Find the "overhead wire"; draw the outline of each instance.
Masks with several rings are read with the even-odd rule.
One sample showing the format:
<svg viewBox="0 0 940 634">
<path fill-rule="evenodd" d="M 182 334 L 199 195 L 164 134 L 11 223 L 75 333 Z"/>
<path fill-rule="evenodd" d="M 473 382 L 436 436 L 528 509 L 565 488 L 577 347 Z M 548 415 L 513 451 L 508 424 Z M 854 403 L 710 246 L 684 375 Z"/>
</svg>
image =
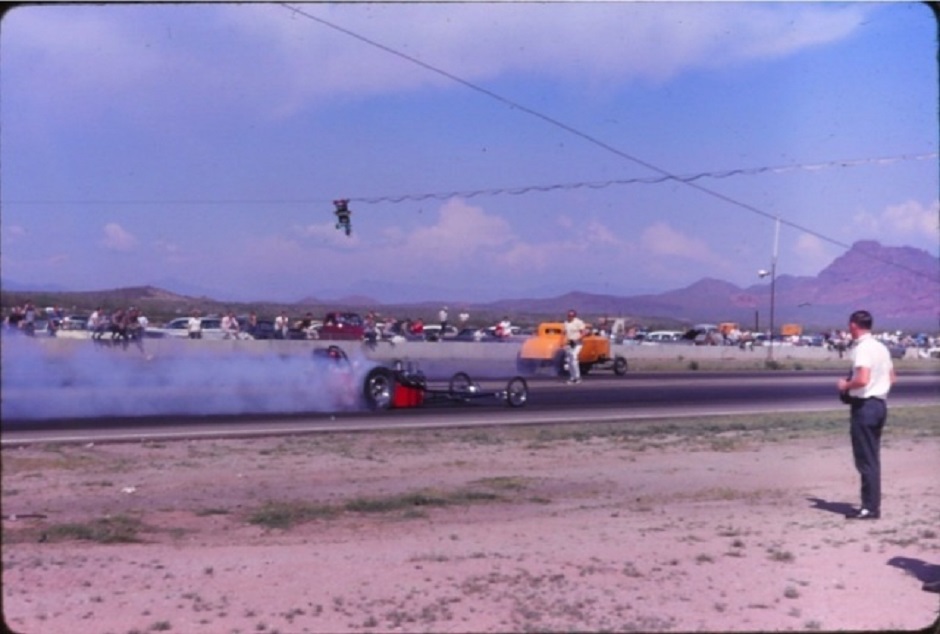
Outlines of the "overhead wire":
<svg viewBox="0 0 940 634">
<path fill-rule="evenodd" d="M 280 4 L 289 11 L 393 55 L 495 100 L 565 131 L 615 155 L 657 173 L 665 180 L 671 180 L 696 190 L 708 196 L 752 213 L 777 222 L 847 250 L 851 249 L 851 245 L 789 220 L 704 186 L 693 180 L 686 180 L 659 166 L 613 146 L 595 137 L 557 119 L 462 78 L 448 71 L 423 61 L 287 3 Z M 911 273 L 940 284 L 940 277 L 935 278 L 915 269 L 868 252 L 867 257 L 906 270 Z M 350 196 L 349 200 L 356 200 Z"/>
<path fill-rule="evenodd" d="M 469 199 L 482 196 L 517 195 L 583 189 L 602 189 L 614 186 L 639 185 L 653 185 L 671 181 L 686 183 L 707 178 L 719 180 L 739 176 L 788 173 L 801 170 L 813 172 L 835 168 L 849 168 L 875 164 L 884 165 L 905 161 L 926 160 L 940 158 L 940 153 L 927 153 L 856 159 L 842 159 L 813 163 L 737 168 L 714 171 L 703 171 L 692 174 L 611 179 L 600 181 L 585 181 L 437 192 L 409 193 L 389 195 L 348 197 L 347 201 L 367 204 L 398 203 L 409 201 L 439 200 L 444 201 L 454 198 Z M 37 205 L 66 204 L 71 205 L 155 205 L 159 204 L 188 205 L 299 205 L 323 202 L 323 199 L 302 198 L 298 199 L 241 199 L 112 199 L 106 200 L 4 199 L 4 204 Z"/>
<path fill-rule="evenodd" d="M 601 189 L 613 186 L 641 184 L 658 184 L 670 181 L 686 183 L 706 178 L 723 179 L 735 176 L 763 174 L 767 173 L 778 174 L 800 170 L 815 171 L 832 168 L 844 168 L 875 164 L 883 165 L 902 161 L 935 159 L 940 157 L 940 153 L 928 153 L 930 154 L 904 155 L 863 159 L 837 160 L 820 163 L 804 164 L 794 164 L 748 168 L 739 168 L 716 171 L 705 171 L 687 175 L 676 175 L 590 181 L 469 190 L 375 196 L 350 197 L 348 201 L 375 204 L 384 202 L 399 203 L 407 201 L 446 200 L 457 197 L 469 199 L 479 196 L 516 195 L 564 190 L 589 189 Z"/>
</svg>

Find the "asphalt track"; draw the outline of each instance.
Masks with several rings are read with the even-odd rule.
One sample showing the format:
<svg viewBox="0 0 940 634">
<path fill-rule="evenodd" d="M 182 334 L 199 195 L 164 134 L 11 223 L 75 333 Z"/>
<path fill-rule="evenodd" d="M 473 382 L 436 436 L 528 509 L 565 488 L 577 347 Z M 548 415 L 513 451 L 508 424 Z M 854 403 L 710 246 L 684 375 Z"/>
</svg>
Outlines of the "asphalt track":
<svg viewBox="0 0 940 634">
<path fill-rule="evenodd" d="M 623 377 L 591 375 L 578 385 L 568 385 L 559 379 L 544 377 L 528 378 L 529 392 L 526 407 L 509 408 L 488 393 L 467 403 L 455 403 L 442 396 L 420 408 L 376 412 L 255 414 L 212 416 L 190 416 L 180 415 L 138 418 L 64 419 L 34 421 L 3 421 L 1 438 L 3 447 L 40 442 L 76 443 L 238 437 L 336 432 L 361 432 L 385 429 L 466 428 L 485 426 L 531 425 L 655 419 L 709 415 L 742 415 L 765 412 L 846 410 L 834 393 L 838 374 L 817 372 L 687 373 L 629 373 Z M 900 376 L 889 399 L 892 406 L 919 406 L 940 404 L 940 375 L 933 373 L 914 373 Z M 495 392 L 505 387 L 505 380 L 486 379 L 478 382 L 484 392 Z M 446 381 L 431 382 L 430 386 L 446 392 Z"/>
</svg>

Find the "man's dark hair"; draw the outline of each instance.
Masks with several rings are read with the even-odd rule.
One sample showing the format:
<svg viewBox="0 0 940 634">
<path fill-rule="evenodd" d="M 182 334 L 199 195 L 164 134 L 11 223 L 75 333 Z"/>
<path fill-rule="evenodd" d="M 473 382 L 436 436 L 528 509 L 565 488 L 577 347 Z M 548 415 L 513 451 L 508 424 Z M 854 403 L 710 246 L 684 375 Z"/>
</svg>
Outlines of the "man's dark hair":
<svg viewBox="0 0 940 634">
<path fill-rule="evenodd" d="M 849 322 L 865 330 L 871 330 L 873 323 L 873 319 L 871 313 L 865 310 L 857 310 L 851 314 Z"/>
</svg>

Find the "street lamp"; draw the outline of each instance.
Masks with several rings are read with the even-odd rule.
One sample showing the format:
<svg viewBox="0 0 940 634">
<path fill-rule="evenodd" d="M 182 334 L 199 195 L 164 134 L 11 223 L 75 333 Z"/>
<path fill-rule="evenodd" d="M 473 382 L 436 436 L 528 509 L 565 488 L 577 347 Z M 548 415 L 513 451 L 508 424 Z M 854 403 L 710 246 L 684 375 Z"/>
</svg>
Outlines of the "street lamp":
<svg viewBox="0 0 940 634">
<path fill-rule="evenodd" d="M 770 275 L 771 286 L 770 309 L 770 333 L 768 353 L 768 362 L 773 361 L 773 346 L 775 311 L 775 289 L 776 269 L 779 247 L 779 240 L 780 222 L 779 217 L 775 217 L 775 230 L 771 266 L 770 271 L 762 269 L 758 271 L 758 276 L 762 279 Z"/>
</svg>

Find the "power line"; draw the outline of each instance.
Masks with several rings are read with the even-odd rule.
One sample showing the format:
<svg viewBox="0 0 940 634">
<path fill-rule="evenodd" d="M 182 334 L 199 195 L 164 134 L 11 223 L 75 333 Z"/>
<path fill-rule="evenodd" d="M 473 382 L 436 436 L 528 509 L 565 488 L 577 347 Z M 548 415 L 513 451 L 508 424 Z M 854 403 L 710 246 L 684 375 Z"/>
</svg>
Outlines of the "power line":
<svg viewBox="0 0 940 634">
<path fill-rule="evenodd" d="M 707 178 L 719 180 L 739 176 L 750 176 L 764 174 L 779 174 L 797 171 L 813 172 L 835 168 L 849 168 L 870 165 L 886 165 L 903 161 L 928 160 L 940 157 L 940 153 L 928 153 L 857 159 L 843 159 L 814 163 L 738 168 L 716 171 L 705 171 L 684 175 L 674 175 L 547 184 L 424 193 L 411 193 L 375 196 L 349 197 L 348 201 L 368 204 L 418 202 L 426 200 L 448 200 L 452 198 L 472 198 L 482 196 L 517 195 L 581 189 L 602 189 L 614 186 L 641 185 L 653 185 L 671 181 L 686 183 Z M 282 199 L 175 199 L 45 200 L 41 199 L 23 200 L 12 199 L 4 200 L 3 204 L 38 205 L 51 205 L 55 204 L 78 205 L 249 205 L 255 204 L 274 205 L 305 205 L 321 203 L 323 199 Z"/>
<path fill-rule="evenodd" d="M 433 73 L 444 77 L 517 110 L 546 122 L 622 158 L 659 174 L 667 180 L 673 180 L 696 190 L 706 195 L 755 214 L 775 221 L 847 250 L 852 246 L 797 223 L 788 220 L 699 184 L 693 180 L 684 180 L 667 170 L 613 146 L 593 136 L 575 128 L 561 121 L 437 67 L 288 4 L 282 3 L 283 7 L 294 13 L 421 67 Z M 868 253 L 870 258 L 884 262 L 940 284 L 940 279 L 933 278 L 911 268 Z"/>
<path fill-rule="evenodd" d="M 408 201 L 421 201 L 430 199 L 445 200 L 452 198 L 471 198 L 479 196 L 516 195 L 564 190 L 588 189 L 601 189 L 613 186 L 641 184 L 658 184 L 670 181 L 688 183 L 705 178 L 720 179 L 744 175 L 756 175 L 770 173 L 777 174 L 801 170 L 812 171 L 833 168 L 844 168 L 875 164 L 883 165 L 908 160 L 923 160 L 940 157 L 938 153 L 909 155 L 863 159 L 839 160 L 809 164 L 795 164 L 749 168 L 741 168 L 684 175 L 675 175 L 567 183 L 542 185 L 536 185 L 443 192 L 390 195 L 371 197 L 350 197 L 349 201 L 375 204 L 384 202 L 397 203 Z"/>
</svg>

